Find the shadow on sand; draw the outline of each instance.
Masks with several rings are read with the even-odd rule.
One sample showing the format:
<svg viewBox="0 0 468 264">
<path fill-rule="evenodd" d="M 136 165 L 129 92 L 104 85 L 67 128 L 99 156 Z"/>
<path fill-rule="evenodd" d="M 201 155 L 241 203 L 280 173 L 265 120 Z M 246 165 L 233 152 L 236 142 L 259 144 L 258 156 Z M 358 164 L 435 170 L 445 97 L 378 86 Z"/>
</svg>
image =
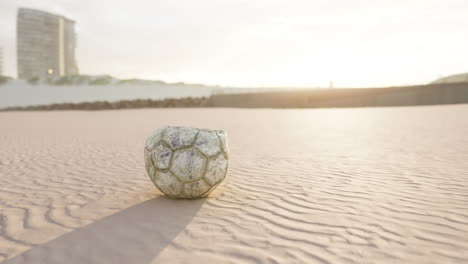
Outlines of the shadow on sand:
<svg viewBox="0 0 468 264">
<path fill-rule="evenodd" d="M 8 264 L 19 263 L 36 263 L 59 264 L 68 263 L 72 264 L 79 263 L 127 263 L 146 264 L 151 262 L 191 221 L 203 204 L 206 199 L 192 200 L 171 200 L 164 197 L 157 197 L 134 206 L 63 235 L 42 245 L 36 247 L 4 263 Z"/>
</svg>

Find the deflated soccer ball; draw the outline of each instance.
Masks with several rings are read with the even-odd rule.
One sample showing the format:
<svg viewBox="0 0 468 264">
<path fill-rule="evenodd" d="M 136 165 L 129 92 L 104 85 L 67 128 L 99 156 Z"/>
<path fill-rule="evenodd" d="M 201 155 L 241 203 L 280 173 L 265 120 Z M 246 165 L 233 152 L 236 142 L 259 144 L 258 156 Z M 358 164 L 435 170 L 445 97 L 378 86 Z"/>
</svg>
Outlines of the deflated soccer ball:
<svg viewBox="0 0 468 264">
<path fill-rule="evenodd" d="M 205 197 L 221 183 L 227 174 L 229 159 L 229 153 L 226 133 L 221 130 L 214 130 L 200 129 L 188 127 L 169 127 L 158 128 L 146 141 L 144 153 L 146 170 L 150 178 L 156 187 L 163 193 L 172 198 L 196 198 Z"/>
</svg>

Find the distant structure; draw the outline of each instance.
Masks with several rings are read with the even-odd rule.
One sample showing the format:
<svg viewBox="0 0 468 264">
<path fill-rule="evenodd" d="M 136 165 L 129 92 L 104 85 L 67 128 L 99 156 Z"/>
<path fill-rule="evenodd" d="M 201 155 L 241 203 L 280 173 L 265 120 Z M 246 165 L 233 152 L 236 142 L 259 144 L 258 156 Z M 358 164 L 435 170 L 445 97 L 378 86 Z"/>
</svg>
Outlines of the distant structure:
<svg viewBox="0 0 468 264">
<path fill-rule="evenodd" d="M 75 21 L 69 19 L 62 16 L 38 10 L 26 8 L 19 8 L 17 16 L 17 55 L 18 77 L 21 79 L 27 79 L 33 77 L 60 76 L 73 75 L 78 74 L 78 70 L 75 59 L 76 37 L 74 29 Z"/>
<path fill-rule="evenodd" d="M 461 74 L 456 74 L 444 77 L 440 77 L 436 80 L 432 82 L 432 84 L 451 83 L 468 83 L 468 73 L 459 73 Z"/>
<path fill-rule="evenodd" d="M 3 50 L 1 46 L 0 49 L 0 75 L 3 75 Z"/>
</svg>

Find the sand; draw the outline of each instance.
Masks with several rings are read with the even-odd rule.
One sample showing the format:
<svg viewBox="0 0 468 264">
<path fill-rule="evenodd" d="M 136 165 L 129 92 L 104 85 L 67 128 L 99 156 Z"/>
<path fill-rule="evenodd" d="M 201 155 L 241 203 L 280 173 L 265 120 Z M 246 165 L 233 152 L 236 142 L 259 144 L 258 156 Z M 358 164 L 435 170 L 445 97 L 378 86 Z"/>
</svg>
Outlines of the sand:
<svg viewBox="0 0 468 264">
<path fill-rule="evenodd" d="M 31 112 L 0 113 L 0 262 L 9 263 L 333 263 L 468 263 L 468 110 L 468 105 L 453 106 L 296 110 L 172 109 L 148 109 L 90 112 L 83 111 Z M 143 146 L 145 138 L 156 128 L 163 125 L 184 125 L 228 130 L 231 150 L 230 171 L 224 183 L 207 198 L 198 200 L 173 200 L 165 198 L 152 185 L 144 171 Z"/>
</svg>

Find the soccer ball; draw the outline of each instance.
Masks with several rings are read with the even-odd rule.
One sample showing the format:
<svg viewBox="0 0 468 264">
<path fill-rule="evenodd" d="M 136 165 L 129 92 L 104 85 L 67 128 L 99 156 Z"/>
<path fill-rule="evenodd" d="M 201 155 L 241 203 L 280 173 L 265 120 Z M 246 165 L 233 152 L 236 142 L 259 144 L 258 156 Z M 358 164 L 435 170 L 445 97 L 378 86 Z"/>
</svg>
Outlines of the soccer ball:
<svg viewBox="0 0 468 264">
<path fill-rule="evenodd" d="M 144 153 L 146 171 L 153 183 L 161 192 L 170 197 L 175 198 L 196 198 L 205 197 L 221 183 L 227 174 L 229 159 L 229 153 L 226 132 L 219 130 L 214 130 L 200 129 L 188 127 L 169 127 L 158 128 L 146 141 Z"/>
</svg>

